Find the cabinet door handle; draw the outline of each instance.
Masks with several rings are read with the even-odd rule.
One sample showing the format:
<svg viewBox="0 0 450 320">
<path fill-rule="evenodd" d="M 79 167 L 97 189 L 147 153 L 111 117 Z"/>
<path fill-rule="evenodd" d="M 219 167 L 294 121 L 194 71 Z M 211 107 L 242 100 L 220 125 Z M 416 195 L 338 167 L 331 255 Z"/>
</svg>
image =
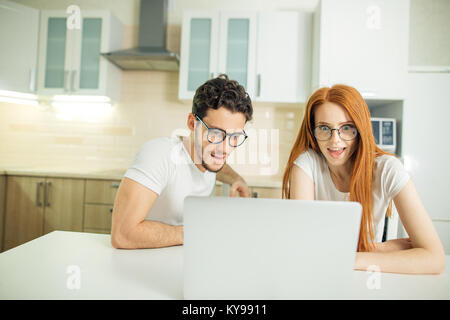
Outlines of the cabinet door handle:
<svg viewBox="0 0 450 320">
<path fill-rule="evenodd" d="M 65 92 L 69 91 L 68 87 L 67 86 L 68 78 L 70 71 L 66 70 L 64 72 L 64 82 L 63 87 L 64 85 L 64 90 Z"/>
<path fill-rule="evenodd" d="M 261 91 L 261 74 L 258 74 L 257 77 L 257 96 L 260 97 Z"/>
<path fill-rule="evenodd" d="M 30 70 L 30 77 L 29 88 L 30 92 L 35 92 L 36 90 L 36 67 L 31 67 Z"/>
<path fill-rule="evenodd" d="M 114 182 L 111 184 L 111 188 L 118 188 L 120 183 Z"/>
<path fill-rule="evenodd" d="M 36 205 L 39 207 L 43 206 L 42 205 L 41 201 L 39 200 L 41 199 L 40 192 L 41 187 L 43 183 L 41 182 L 37 182 L 37 186 L 36 199 Z"/>
<path fill-rule="evenodd" d="M 110 208 L 110 212 L 112 215 L 113 212 L 113 208 Z"/>
<path fill-rule="evenodd" d="M 50 207 L 49 196 L 49 194 L 51 183 L 50 181 L 47 181 L 45 186 L 44 199 L 44 206 L 46 206 Z"/>
<path fill-rule="evenodd" d="M 72 70 L 71 79 L 71 92 L 72 92 L 76 91 L 75 80 L 75 79 L 77 72 L 76 70 Z"/>
</svg>

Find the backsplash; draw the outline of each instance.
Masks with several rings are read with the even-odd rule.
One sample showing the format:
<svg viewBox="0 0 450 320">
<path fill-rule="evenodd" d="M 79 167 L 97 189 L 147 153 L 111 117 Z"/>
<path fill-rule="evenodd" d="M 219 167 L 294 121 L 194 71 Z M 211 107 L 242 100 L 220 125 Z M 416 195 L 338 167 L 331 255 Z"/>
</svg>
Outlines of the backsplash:
<svg viewBox="0 0 450 320">
<path fill-rule="evenodd" d="M 103 170 L 127 168 L 142 144 L 151 139 L 158 137 L 170 136 L 176 128 L 186 128 L 187 116 L 191 109 L 191 102 L 178 100 L 178 72 L 138 71 L 128 71 L 122 73 L 121 101 L 110 109 L 97 114 L 60 113 L 49 106 L 36 107 L 0 102 L 0 166 L 43 166 L 47 167 L 78 166 Z M 245 176 L 253 176 L 263 174 L 277 178 L 281 177 L 291 147 L 299 128 L 304 109 L 302 104 L 278 106 L 268 103 L 254 103 L 254 120 L 249 124 L 250 138 L 245 145 L 235 156 L 233 167 Z M 271 155 L 278 155 L 278 168 L 268 170 L 268 164 L 264 162 L 264 155 L 258 155 L 257 162 L 248 159 L 242 164 L 242 156 L 252 145 L 252 138 L 263 139 L 266 131 L 270 143 L 270 134 L 278 132 L 279 149 Z"/>
</svg>

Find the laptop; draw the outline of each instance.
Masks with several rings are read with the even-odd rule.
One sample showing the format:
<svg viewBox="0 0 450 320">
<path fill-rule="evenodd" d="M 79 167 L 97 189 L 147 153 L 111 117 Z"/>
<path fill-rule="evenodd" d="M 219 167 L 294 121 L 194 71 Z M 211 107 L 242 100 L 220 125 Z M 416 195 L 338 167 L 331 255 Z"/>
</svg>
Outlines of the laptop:
<svg viewBox="0 0 450 320">
<path fill-rule="evenodd" d="M 360 227 L 362 206 L 355 202 L 316 201 L 246 198 L 212 197 L 199 197 L 189 196 L 184 200 L 184 299 L 191 299 L 342 299 L 343 286 L 349 286 L 352 279 Z"/>
</svg>

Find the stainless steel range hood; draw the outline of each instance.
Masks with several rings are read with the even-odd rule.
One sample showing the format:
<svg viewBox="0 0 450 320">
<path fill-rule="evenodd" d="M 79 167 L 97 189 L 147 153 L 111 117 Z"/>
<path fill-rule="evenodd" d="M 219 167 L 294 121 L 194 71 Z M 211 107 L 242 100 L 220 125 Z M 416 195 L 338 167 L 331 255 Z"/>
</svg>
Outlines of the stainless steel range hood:
<svg viewBox="0 0 450 320">
<path fill-rule="evenodd" d="M 139 28 L 139 32 L 138 47 L 136 48 L 117 51 L 101 54 L 107 59 L 123 70 L 152 70 L 175 71 L 179 69 L 179 56 L 175 53 L 166 50 L 166 33 L 167 11 L 167 0 L 141 0 Z"/>
</svg>

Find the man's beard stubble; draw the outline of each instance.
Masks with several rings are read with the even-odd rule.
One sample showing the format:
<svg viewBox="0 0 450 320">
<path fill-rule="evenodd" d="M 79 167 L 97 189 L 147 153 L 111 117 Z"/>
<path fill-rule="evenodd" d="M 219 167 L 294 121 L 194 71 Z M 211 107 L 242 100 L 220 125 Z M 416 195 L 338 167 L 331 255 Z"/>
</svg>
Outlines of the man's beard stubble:
<svg viewBox="0 0 450 320">
<path fill-rule="evenodd" d="M 215 170 L 211 169 L 207 163 L 202 159 L 202 163 L 203 169 L 204 167 L 207 171 L 211 172 L 216 173 L 223 169 L 223 168 L 226 163 L 225 161 L 224 163 L 219 169 Z"/>
</svg>

